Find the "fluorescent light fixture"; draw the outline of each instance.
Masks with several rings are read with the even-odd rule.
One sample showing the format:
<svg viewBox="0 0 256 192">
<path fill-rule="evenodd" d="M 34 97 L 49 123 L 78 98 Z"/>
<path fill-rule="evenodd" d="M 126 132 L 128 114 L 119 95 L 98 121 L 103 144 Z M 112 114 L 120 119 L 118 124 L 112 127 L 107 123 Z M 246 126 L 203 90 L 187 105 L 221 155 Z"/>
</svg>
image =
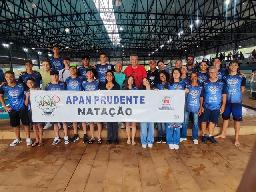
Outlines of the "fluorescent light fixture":
<svg viewBox="0 0 256 192">
<path fill-rule="evenodd" d="M 191 32 L 193 29 L 193 24 L 191 22 L 190 26 Z"/>
<path fill-rule="evenodd" d="M 64 48 L 68 49 L 70 47 L 67 46 Z"/>
<path fill-rule="evenodd" d="M 150 52 L 148 55 L 149 56 L 151 56 Z"/>
<path fill-rule="evenodd" d="M 170 43 L 172 41 L 171 37 L 167 42 L 168 43 Z"/>
<path fill-rule="evenodd" d="M 35 48 L 32 48 L 32 50 L 35 50 Z"/>
<path fill-rule="evenodd" d="M 48 53 L 48 56 L 50 57 L 54 56 L 50 53 Z"/>
<path fill-rule="evenodd" d="M 123 27 L 120 27 L 119 30 L 122 31 L 123 31 Z"/>
<path fill-rule="evenodd" d="M 107 0 L 93 0 L 94 3 L 99 13 L 106 30 L 111 41 L 113 45 L 117 45 L 120 43 L 121 39 L 118 32 L 118 28 L 114 12 L 113 3 L 113 1 L 111 0 L 105 1 Z"/>
<path fill-rule="evenodd" d="M 40 51 L 38 51 L 38 55 L 42 55 L 42 52 Z"/>
<path fill-rule="evenodd" d="M 69 28 L 65 28 L 65 31 L 66 33 L 70 33 L 70 29 Z"/>
<path fill-rule="evenodd" d="M 230 3 L 230 0 L 226 0 L 225 3 L 227 7 Z"/>
<path fill-rule="evenodd" d="M 239 45 L 239 49 L 240 48 L 243 46 Z"/>
<path fill-rule="evenodd" d="M 160 46 L 161 50 L 164 46 L 164 44 Z"/>
<path fill-rule="evenodd" d="M 4 43 L 2 43 L 2 46 L 5 48 L 9 48 L 10 46 L 10 44 Z"/>
<path fill-rule="evenodd" d="M 24 53 L 25 52 L 28 52 L 28 48 L 23 48 Z"/>
<path fill-rule="evenodd" d="M 198 26 L 200 22 L 200 21 L 198 17 L 197 20 L 195 22 Z"/>
</svg>

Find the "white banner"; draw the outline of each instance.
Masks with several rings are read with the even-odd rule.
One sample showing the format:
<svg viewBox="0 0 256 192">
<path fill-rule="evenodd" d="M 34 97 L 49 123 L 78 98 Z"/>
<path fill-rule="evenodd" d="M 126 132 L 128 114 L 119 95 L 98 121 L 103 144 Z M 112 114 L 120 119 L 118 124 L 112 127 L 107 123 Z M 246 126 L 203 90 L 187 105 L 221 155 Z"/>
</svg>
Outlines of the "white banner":
<svg viewBox="0 0 256 192">
<path fill-rule="evenodd" d="M 124 90 L 120 90 L 102 91 L 104 90 L 86 92 L 82 91 L 47 91 L 35 90 L 31 92 L 31 96 L 32 118 L 34 122 L 184 122 L 185 91 L 179 90 L 136 90 L 132 91 Z"/>
</svg>

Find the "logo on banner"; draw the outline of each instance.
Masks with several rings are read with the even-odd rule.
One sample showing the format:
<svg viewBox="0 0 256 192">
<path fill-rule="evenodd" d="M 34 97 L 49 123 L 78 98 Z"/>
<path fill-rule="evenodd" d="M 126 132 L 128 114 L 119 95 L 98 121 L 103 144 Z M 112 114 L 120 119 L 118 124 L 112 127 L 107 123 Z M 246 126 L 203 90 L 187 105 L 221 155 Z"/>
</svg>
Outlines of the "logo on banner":
<svg viewBox="0 0 256 192">
<path fill-rule="evenodd" d="M 54 115 L 54 112 L 57 108 L 58 107 L 57 104 L 58 103 L 60 102 L 60 98 L 57 96 L 55 95 L 51 96 L 48 95 L 44 96 L 36 96 L 35 98 L 35 102 L 36 102 L 38 107 L 42 112 L 42 114 L 47 116 Z"/>
<path fill-rule="evenodd" d="M 161 110 L 173 110 L 175 109 L 171 106 L 172 104 L 172 102 L 171 97 L 165 96 L 162 100 L 162 106 L 158 109 Z"/>
</svg>

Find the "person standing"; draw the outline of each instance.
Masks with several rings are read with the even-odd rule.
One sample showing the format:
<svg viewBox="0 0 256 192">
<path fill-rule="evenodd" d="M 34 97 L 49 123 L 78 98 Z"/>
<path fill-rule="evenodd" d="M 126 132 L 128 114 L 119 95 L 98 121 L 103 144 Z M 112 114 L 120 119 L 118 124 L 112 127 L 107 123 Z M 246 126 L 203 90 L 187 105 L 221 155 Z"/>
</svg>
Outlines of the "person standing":
<svg viewBox="0 0 256 192">
<path fill-rule="evenodd" d="M 25 92 L 25 88 L 23 84 L 19 83 L 16 82 L 15 78 L 15 74 L 11 71 L 6 71 L 4 75 L 7 84 L 3 84 L 0 88 L 0 101 L 5 111 L 9 113 L 10 121 L 10 126 L 14 128 L 15 136 L 15 140 L 9 145 L 13 147 L 21 143 L 20 132 L 20 120 L 24 128 L 26 136 L 26 143 L 29 147 L 32 143 L 30 136 L 29 123 L 29 119 L 27 107 L 25 105 L 25 101 L 26 97 Z M 4 99 L 4 95 L 6 95 L 9 101 L 9 106 L 7 106 Z"/>
<path fill-rule="evenodd" d="M 54 46 L 52 50 L 53 52 L 53 56 L 54 57 L 50 58 L 51 69 L 59 71 L 64 68 L 63 60 L 60 56 L 59 52 L 60 52 L 58 47 L 56 46 Z"/>
<path fill-rule="evenodd" d="M 227 90 L 227 103 L 224 111 L 222 115 L 223 121 L 223 125 L 222 130 L 220 135 L 214 138 L 223 138 L 223 140 L 226 136 L 226 131 L 228 127 L 229 123 L 230 115 L 232 114 L 234 122 L 235 136 L 235 146 L 238 147 L 240 146 L 239 137 L 240 127 L 240 123 L 242 120 L 242 94 L 245 92 L 246 78 L 238 73 L 239 65 L 237 61 L 231 61 L 229 65 L 229 75 L 226 76 L 223 80 L 226 86 Z"/>
<path fill-rule="evenodd" d="M 96 73 L 95 68 L 90 65 L 90 57 L 88 55 L 84 55 L 86 56 L 83 56 L 82 61 L 82 67 L 81 65 L 78 69 L 78 76 L 80 76 L 86 79 L 86 75 L 88 70 L 92 70 L 95 75 Z"/>
<path fill-rule="evenodd" d="M 49 60 L 48 59 L 44 59 L 43 61 L 42 59 L 42 68 L 40 69 L 40 73 L 42 77 L 42 87 L 41 85 L 42 90 L 44 90 L 46 85 L 51 82 L 50 73 L 51 69 Z"/>
<path fill-rule="evenodd" d="M 157 64 L 155 60 L 150 60 L 149 63 L 150 70 L 147 71 L 147 79 L 149 80 L 151 87 L 151 88 L 155 88 L 159 82 L 159 72 L 157 68 L 156 69 Z"/>
<path fill-rule="evenodd" d="M 65 67 L 63 69 L 59 70 L 59 81 L 64 82 L 65 82 L 68 77 L 70 77 L 70 59 L 69 57 L 65 57 L 64 56 L 63 61 Z"/>
<path fill-rule="evenodd" d="M 124 88 L 124 84 L 126 76 L 125 75 L 122 71 L 122 63 L 118 62 L 118 64 L 117 62 L 115 66 L 115 70 L 114 74 L 116 82 L 117 82 L 122 90 Z"/>
<path fill-rule="evenodd" d="M 138 62 L 138 56 L 136 55 L 131 55 L 130 58 L 130 62 L 131 64 L 126 68 L 124 72 L 128 78 L 129 77 L 131 76 L 133 77 L 135 82 L 135 85 L 139 90 L 142 86 L 142 82 L 143 78 L 147 77 L 147 74 L 145 69 L 144 66 L 139 65 Z"/>
</svg>

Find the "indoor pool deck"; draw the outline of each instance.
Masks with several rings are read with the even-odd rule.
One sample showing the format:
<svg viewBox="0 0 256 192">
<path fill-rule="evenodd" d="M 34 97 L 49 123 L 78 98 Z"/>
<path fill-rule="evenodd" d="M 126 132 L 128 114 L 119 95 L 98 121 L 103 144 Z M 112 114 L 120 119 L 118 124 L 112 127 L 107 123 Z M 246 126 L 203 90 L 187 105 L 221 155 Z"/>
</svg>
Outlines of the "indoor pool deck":
<svg viewBox="0 0 256 192">
<path fill-rule="evenodd" d="M 219 140 L 219 144 L 204 144 L 194 145 L 189 141 L 182 143 L 179 151 L 173 151 L 169 150 L 166 144 L 155 144 L 152 149 L 142 149 L 140 145 L 132 146 L 128 145 L 123 141 L 118 145 L 97 144 L 85 145 L 80 141 L 75 144 L 52 146 L 50 140 L 46 140 L 44 146 L 33 148 L 25 146 L 24 142 L 15 148 L 8 147 L 9 140 L 2 140 L 0 146 L 0 191 L 23 192 L 31 191 L 36 192 L 42 191 L 49 192 L 53 191 L 82 192 L 100 191 L 111 192 L 127 191 L 136 192 L 144 191 L 147 192 L 168 192 L 179 191 L 198 192 L 202 191 L 206 192 L 219 191 L 232 192 L 236 191 L 245 170 L 253 149 L 256 139 L 255 135 L 241 136 L 241 144 L 240 148 L 234 147 L 232 137 L 223 140 Z"/>
</svg>

